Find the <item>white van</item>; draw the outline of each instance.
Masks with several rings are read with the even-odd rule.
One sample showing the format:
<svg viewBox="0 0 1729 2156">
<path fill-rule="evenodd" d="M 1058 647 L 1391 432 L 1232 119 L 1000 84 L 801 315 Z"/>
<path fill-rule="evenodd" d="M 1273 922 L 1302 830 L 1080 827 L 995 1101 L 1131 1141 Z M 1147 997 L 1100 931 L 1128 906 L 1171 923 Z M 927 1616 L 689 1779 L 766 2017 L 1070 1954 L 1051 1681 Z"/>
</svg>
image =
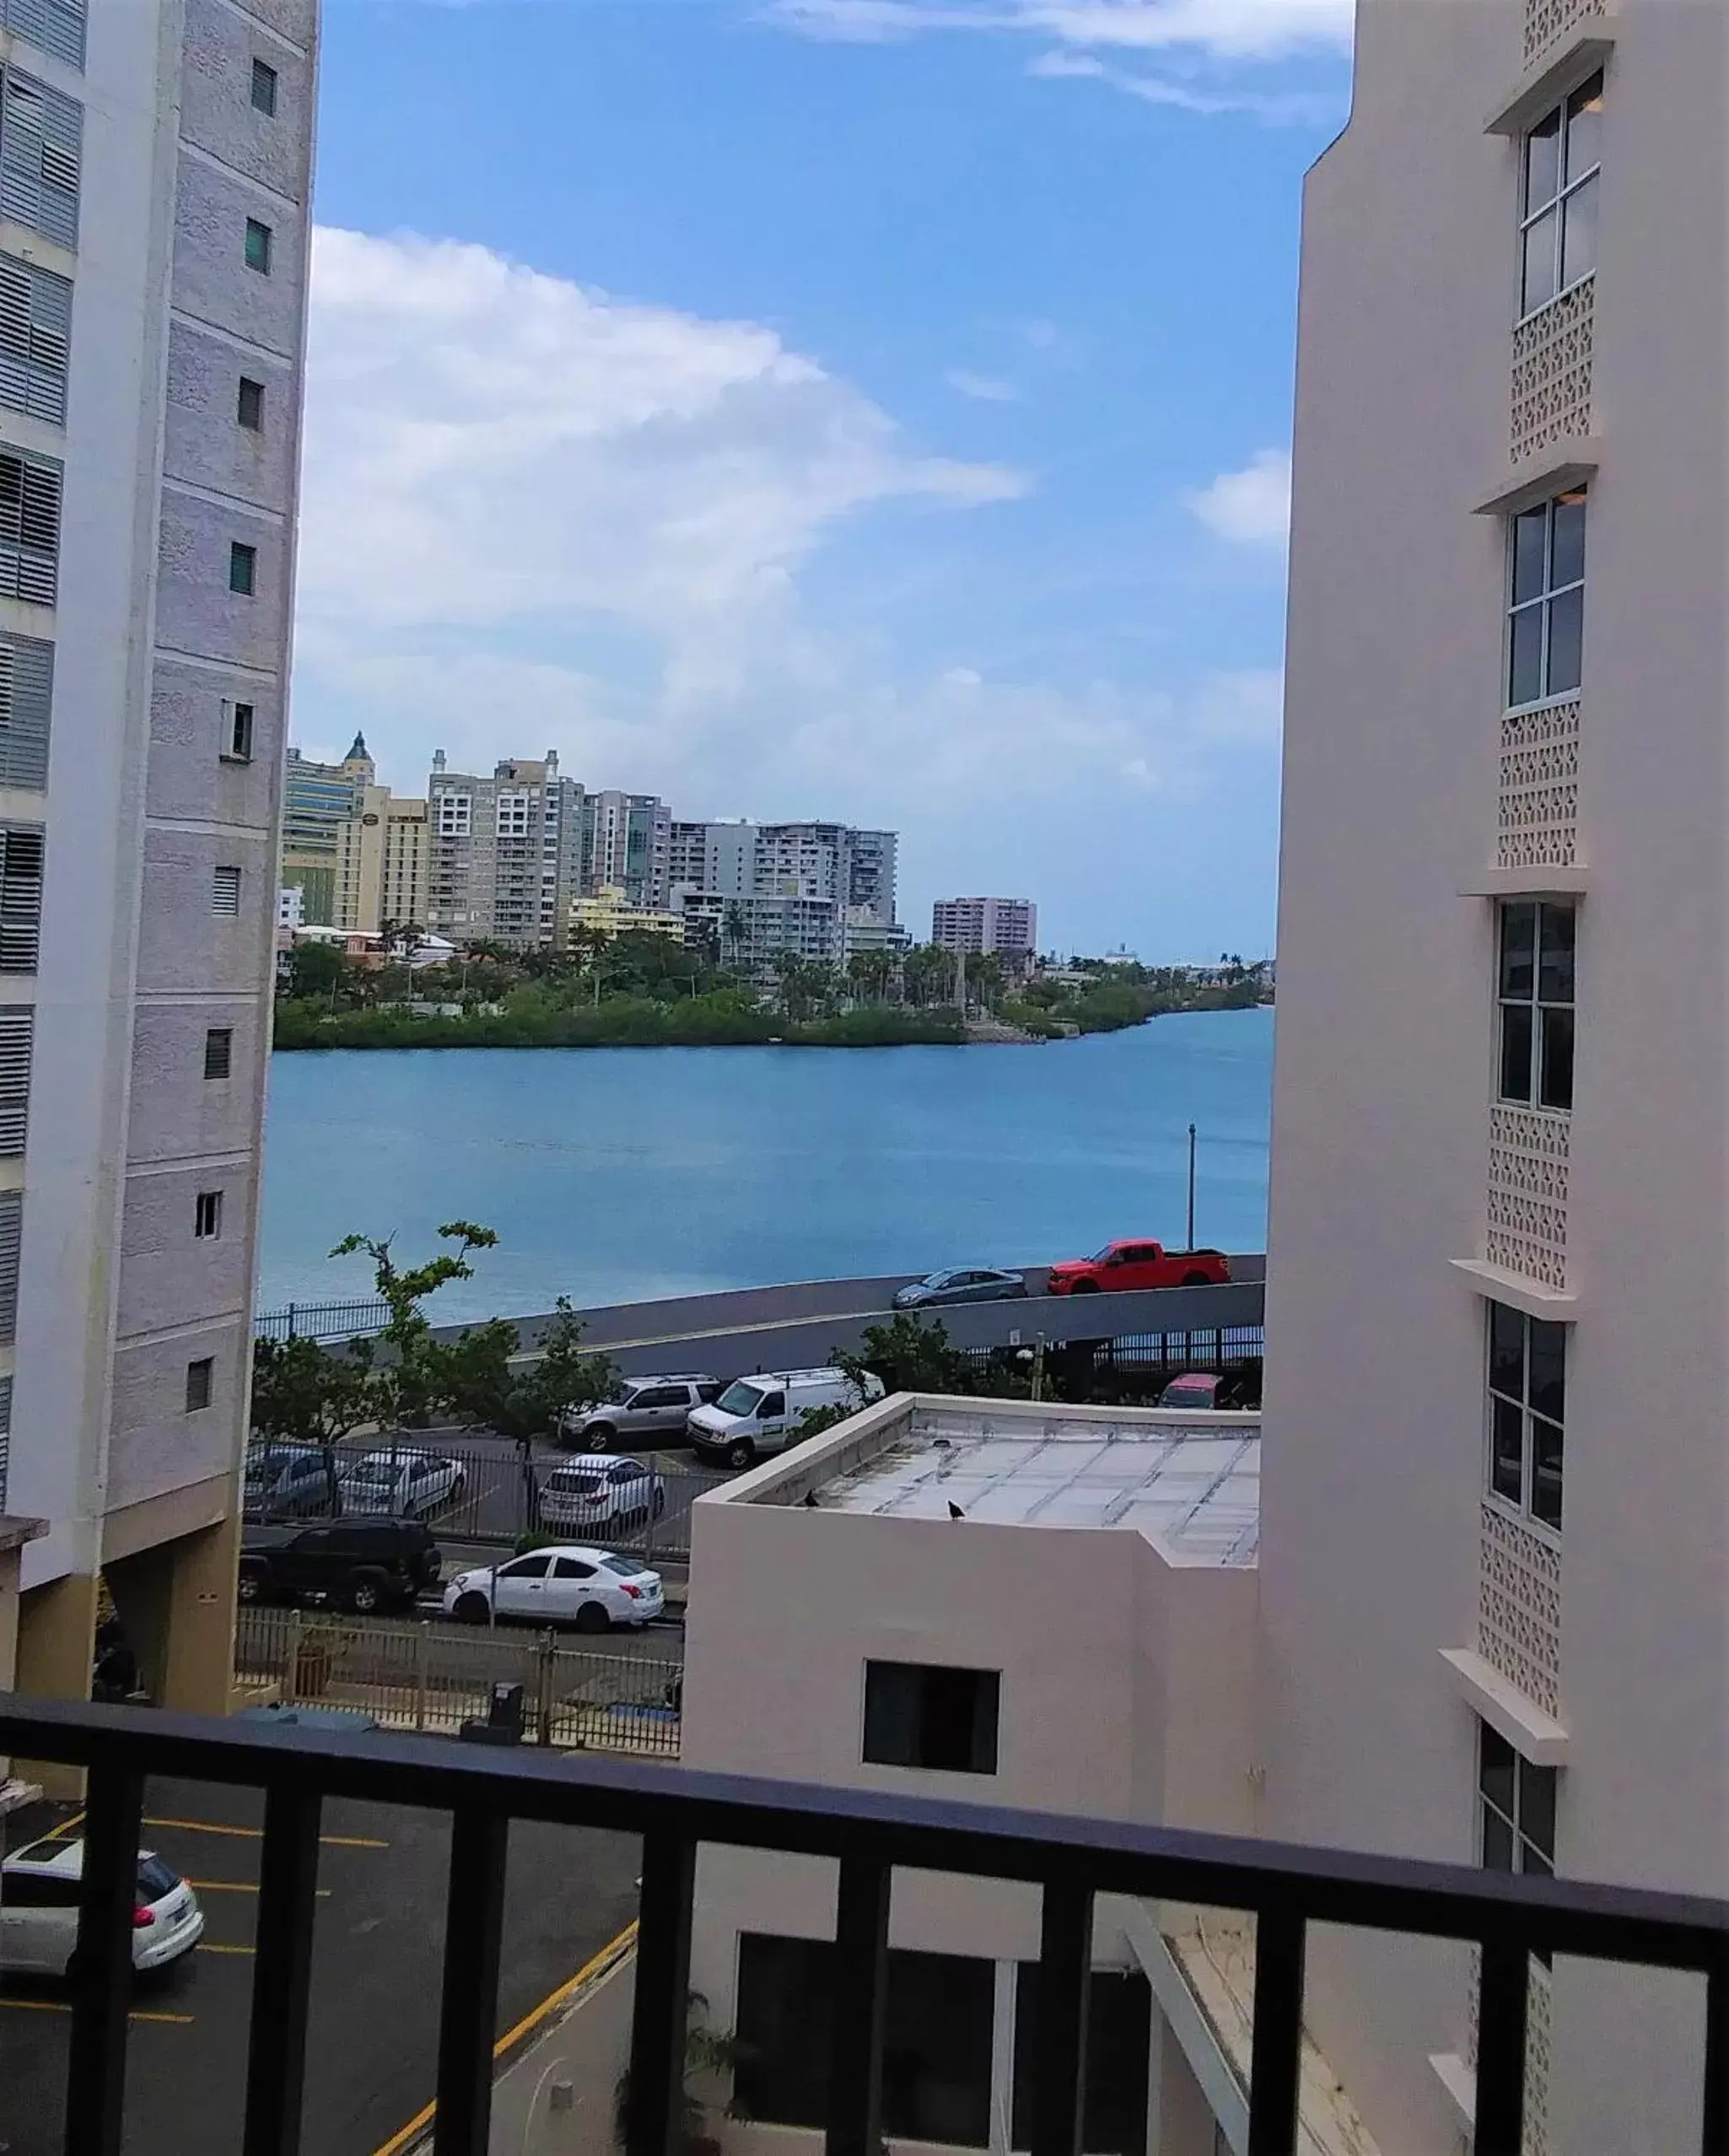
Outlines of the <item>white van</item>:
<svg viewBox="0 0 1729 2156">
<path fill-rule="evenodd" d="M 687 1419 L 688 1439 L 699 1458 L 745 1469 L 761 1455 L 776 1453 L 797 1440 L 804 1418 L 814 1409 L 837 1405 L 852 1409 L 860 1404 L 853 1382 L 838 1367 L 756 1373 L 733 1382 L 714 1403 L 695 1409 Z M 865 1405 L 883 1398 L 884 1386 L 873 1374 L 865 1373 Z"/>
</svg>

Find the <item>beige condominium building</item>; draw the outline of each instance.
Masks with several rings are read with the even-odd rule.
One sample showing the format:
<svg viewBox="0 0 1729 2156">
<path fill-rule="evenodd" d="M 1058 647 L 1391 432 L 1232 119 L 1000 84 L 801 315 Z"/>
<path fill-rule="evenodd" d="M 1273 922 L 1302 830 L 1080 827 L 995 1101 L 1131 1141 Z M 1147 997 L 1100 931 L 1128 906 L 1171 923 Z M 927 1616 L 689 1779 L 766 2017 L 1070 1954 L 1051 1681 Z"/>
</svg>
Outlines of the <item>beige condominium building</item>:
<svg viewBox="0 0 1729 2156">
<path fill-rule="evenodd" d="M 337 827 L 332 926 L 377 935 L 388 924 L 396 929 L 426 927 L 428 905 L 429 835 L 427 800 L 393 796 L 388 788 L 368 784 L 362 791 L 356 813 Z"/>
<path fill-rule="evenodd" d="M 549 749 L 543 759 L 500 759 L 490 777 L 450 772 L 444 751 L 436 752 L 428 784 L 427 926 L 461 947 L 477 940 L 524 947 L 561 947 L 568 932 L 570 901 L 581 891 L 584 791 L 579 783 L 559 777 L 557 753 Z"/>
<path fill-rule="evenodd" d="M 7 7 L 0 46 L 0 166 L 8 175 L 0 236 L 7 359 L 0 378 L 0 1512 L 46 1523 L 22 1549 L 14 1674 L 26 1692 L 87 1696 L 99 1575 L 106 1577 L 154 1695 L 171 1704 L 220 1707 L 228 1701 L 239 1471 L 249 1379 L 261 1121 L 267 1040 L 298 461 L 316 18 L 315 0 L 276 0 L 259 12 L 233 0 L 50 0 Z M 12 1677 L 11 1613 L 0 1612 L 0 1684 Z"/>
<path fill-rule="evenodd" d="M 1721 1895 L 1729 1889 L 1729 1566 L 1723 1411 L 1729 1061 L 1722 1008 L 1729 634 L 1726 398 L 1729 8 L 1635 0 L 1608 14 L 1567 0 L 1361 0 L 1352 119 L 1308 181 L 1302 267 L 1269 1266 L 1263 1557 L 1265 1830 L 1279 1837 Z M 1537 2156 L 1659 2156 L 1698 2145 L 1702 2002 L 1687 1984 L 1558 1960 L 1533 1969 L 1527 2147 Z M 1452 2156 L 1467 2129 L 1473 2045 L 1464 1956 L 1407 1941 L 1330 1934 L 1312 1950 L 1308 2019 L 1385 2148 L 1404 2156 Z"/>
</svg>

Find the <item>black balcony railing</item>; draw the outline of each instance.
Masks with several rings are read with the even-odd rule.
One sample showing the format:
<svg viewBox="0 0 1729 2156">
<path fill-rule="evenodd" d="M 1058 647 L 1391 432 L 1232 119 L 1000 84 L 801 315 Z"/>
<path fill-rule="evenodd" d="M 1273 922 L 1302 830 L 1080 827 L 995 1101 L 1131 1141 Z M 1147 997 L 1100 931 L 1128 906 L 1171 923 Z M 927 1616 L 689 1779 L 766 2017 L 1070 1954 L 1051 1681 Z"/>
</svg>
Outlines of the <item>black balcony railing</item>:
<svg viewBox="0 0 1729 2156">
<path fill-rule="evenodd" d="M 1254 1912 L 1258 1922 L 1248 2143 L 1252 2156 L 1295 2156 L 1306 1932 L 1312 1922 L 1473 1942 L 1482 1949 L 1474 2144 L 1477 2156 L 1517 2156 L 1521 2149 L 1529 1956 L 1536 1952 L 1696 1972 L 1706 1979 L 1706 2035 L 1701 2075 L 1704 2156 L 1729 2153 L 1729 1902 L 923 1799 L 371 1734 L 313 1734 L 142 1710 L 45 1704 L 0 1695 L 0 1750 L 89 1770 L 64 2143 L 68 2156 L 117 2156 L 121 2146 L 133 1900 L 146 1775 L 161 1774 L 266 1792 L 242 2156 L 299 2156 L 321 1803 L 327 1796 L 433 1808 L 451 1815 L 435 2129 L 436 2156 L 482 2156 L 487 2143 L 508 1829 L 515 1818 L 641 1835 L 644 1848 L 626 2156 L 677 2156 L 685 2057 L 692 1889 L 698 1848 L 710 1841 L 838 1859 L 837 1976 L 827 2156 L 878 2156 L 891 1876 L 896 1867 L 1034 1883 L 1043 1892 L 1039 1997 L 1063 2006 L 1037 2016 L 1033 2156 L 1075 2156 L 1080 2147 L 1093 1903 L 1103 1893 Z"/>
</svg>

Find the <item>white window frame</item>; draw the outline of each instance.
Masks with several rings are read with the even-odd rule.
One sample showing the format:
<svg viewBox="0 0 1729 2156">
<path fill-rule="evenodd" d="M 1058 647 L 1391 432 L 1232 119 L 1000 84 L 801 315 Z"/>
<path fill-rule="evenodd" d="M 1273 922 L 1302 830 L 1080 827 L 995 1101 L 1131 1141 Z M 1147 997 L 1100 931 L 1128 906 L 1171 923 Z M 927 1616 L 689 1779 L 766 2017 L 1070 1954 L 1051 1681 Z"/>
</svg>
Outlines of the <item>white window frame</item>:
<svg viewBox="0 0 1729 2156">
<path fill-rule="evenodd" d="M 1554 1320 L 1538 1319 L 1490 1300 L 1484 1302 L 1484 1487 L 1490 1502 L 1536 1533 L 1559 1545 L 1565 1515 L 1566 1369 L 1571 1345 L 1566 1327 Z M 1562 1394 L 1559 1417 L 1537 1409 L 1532 1399 L 1532 1327 L 1536 1324 L 1554 1325 L 1562 1334 Z M 1495 1470 L 1497 1457 L 1495 1426 L 1497 1401 L 1516 1410 L 1520 1419 L 1520 1490 L 1516 1497 L 1496 1487 Z M 1517 1397 L 1496 1387 L 1494 1381 L 1494 1338 L 1497 1311 L 1518 1322 L 1522 1330 L 1521 1392 Z M 1536 1484 L 1536 1425 L 1557 1432 L 1559 1441 L 1556 1474 L 1559 1517 L 1551 1521 L 1533 1509 Z"/>
<path fill-rule="evenodd" d="M 1503 706 L 1508 713 L 1532 711 L 1578 699 L 1582 693 L 1583 615 L 1588 574 L 1591 516 L 1589 488 L 1581 486 L 1531 505 L 1506 520 L 1505 609 L 1503 662 Z M 1552 623 L 1555 601 L 1576 591 L 1581 595 L 1581 682 L 1564 688 L 1552 689 Z M 1512 679 L 1514 625 L 1518 616 L 1537 612 L 1541 623 L 1540 692 L 1536 697 L 1515 703 Z M 1559 504 L 1570 503 L 1575 495 L 1581 499 L 1585 525 L 1581 574 L 1559 585 L 1554 582 L 1555 509 Z M 1540 589 L 1530 597 L 1515 600 L 1517 531 L 1523 520 L 1539 509 L 1544 516 L 1543 563 Z"/>
<path fill-rule="evenodd" d="M 1550 106 L 1520 138 L 1520 209 L 1517 265 L 1518 290 L 1517 319 L 1525 321 L 1585 283 L 1596 273 L 1597 255 L 1593 243 L 1592 264 L 1568 283 L 1562 282 L 1567 204 L 1597 181 L 1601 170 L 1601 158 L 1571 180 L 1567 175 L 1568 141 L 1572 129 L 1568 110 L 1580 95 L 1596 84 L 1599 109 L 1605 105 L 1603 71 L 1600 68 L 1572 88 L 1555 105 Z M 1525 295 L 1527 234 L 1551 212 L 1554 217 L 1554 289 L 1543 299 L 1527 305 Z M 1559 124 L 1556 139 L 1557 185 L 1556 192 L 1533 209 L 1529 200 L 1531 145 L 1544 125 L 1559 116 Z"/>
</svg>

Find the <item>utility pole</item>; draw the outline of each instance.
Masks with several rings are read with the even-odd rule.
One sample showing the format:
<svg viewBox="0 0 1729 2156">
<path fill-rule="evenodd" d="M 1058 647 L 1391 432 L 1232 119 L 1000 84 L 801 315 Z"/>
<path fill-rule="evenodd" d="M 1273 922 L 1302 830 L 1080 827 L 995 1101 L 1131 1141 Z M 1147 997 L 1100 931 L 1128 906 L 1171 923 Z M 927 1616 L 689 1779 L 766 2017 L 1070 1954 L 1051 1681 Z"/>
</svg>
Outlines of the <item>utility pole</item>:
<svg viewBox="0 0 1729 2156">
<path fill-rule="evenodd" d="M 1193 1122 L 1188 1127 L 1188 1151 L 1187 1225 L 1187 1248 L 1192 1251 L 1195 1247 L 1196 1162 L 1197 1127 Z"/>
</svg>

